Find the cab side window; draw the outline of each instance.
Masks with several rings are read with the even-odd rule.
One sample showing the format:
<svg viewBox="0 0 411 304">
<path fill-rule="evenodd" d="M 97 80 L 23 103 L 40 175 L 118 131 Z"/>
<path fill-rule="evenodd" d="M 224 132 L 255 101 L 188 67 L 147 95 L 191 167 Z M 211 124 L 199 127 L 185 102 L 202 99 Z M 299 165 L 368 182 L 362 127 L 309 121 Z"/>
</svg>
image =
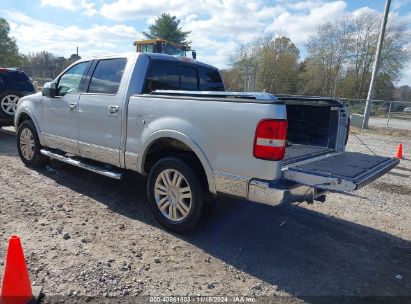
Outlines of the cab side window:
<svg viewBox="0 0 411 304">
<path fill-rule="evenodd" d="M 179 71 L 177 62 L 165 61 L 153 61 L 150 66 L 148 74 L 146 78 L 144 93 L 150 93 L 156 90 L 179 90 Z"/>
<path fill-rule="evenodd" d="M 120 85 L 121 80 L 123 75 L 127 60 L 126 58 L 118 58 L 114 59 L 108 59 L 100 60 L 97 65 L 93 73 L 89 86 L 88 93 L 105 94 L 116 94 Z"/>
<path fill-rule="evenodd" d="M 218 71 L 218 70 L 206 68 L 204 67 L 199 67 L 198 71 L 199 73 L 199 79 L 200 91 L 225 91 L 224 86 L 220 75 Z"/>
<path fill-rule="evenodd" d="M 181 85 L 181 90 L 198 91 L 197 69 L 193 67 L 180 65 Z"/>
<path fill-rule="evenodd" d="M 80 89 L 80 85 L 84 75 L 89 62 L 82 62 L 72 67 L 63 74 L 60 78 L 58 82 L 58 87 L 57 92 L 58 96 L 63 96 L 67 94 L 72 94 L 79 93 Z"/>
</svg>

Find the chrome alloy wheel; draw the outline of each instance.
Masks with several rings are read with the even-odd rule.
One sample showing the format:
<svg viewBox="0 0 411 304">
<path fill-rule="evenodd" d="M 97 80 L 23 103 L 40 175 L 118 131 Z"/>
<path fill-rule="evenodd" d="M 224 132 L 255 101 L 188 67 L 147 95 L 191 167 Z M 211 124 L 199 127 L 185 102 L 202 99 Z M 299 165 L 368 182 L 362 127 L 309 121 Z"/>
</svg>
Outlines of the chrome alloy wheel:
<svg viewBox="0 0 411 304">
<path fill-rule="evenodd" d="M 178 171 L 174 169 L 166 169 L 159 174 L 156 180 L 155 185 L 154 194 L 157 206 L 166 218 L 172 221 L 181 221 L 189 214 L 192 203 L 192 194 L 190 186 L 184 176 Z"/>
<path fill-rule="evenodd" d="M 15 114 L 19 97 L 15 95 L 11 94 L 12 95 L 7 95 L 1 100 L 0 105 L 4 113 L 5 113 L 12 116 Z"/>
<path fill-rule="evenodd" d="M 30 129 L 26 128 L 24 128 L 21 133 L 20 136 L 20 149 L 25 159 L 30 160 L 33 158 L 35 151 L 35 143 L 33 135 Z"/>
</svg>

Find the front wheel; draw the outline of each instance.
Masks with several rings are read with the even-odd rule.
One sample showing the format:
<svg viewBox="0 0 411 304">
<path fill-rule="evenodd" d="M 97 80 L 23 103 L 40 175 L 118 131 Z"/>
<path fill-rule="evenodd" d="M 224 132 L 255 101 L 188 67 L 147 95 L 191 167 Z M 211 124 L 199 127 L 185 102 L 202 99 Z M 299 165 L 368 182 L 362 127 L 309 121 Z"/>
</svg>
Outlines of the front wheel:
<svg viewBox="0 0 411 304">
<path fill-rule="evenodd" d="M 39 141 L 37 132 L 34 125 L 32 121 L 27 120 L 19 125 L 17 133 L 17 147 L 19 155 L 24 164 L 28 166 L 34 167 L 38 167 L 46 164 L 48 158 L 40 153 L 41 146 Z"/>
<path fill-rule="evenodd" d="M 199 223 L 203 209 L 203 193 L 200 181 L 199 179 L 188 165 L 179 159 L 170 157 L 159 160 L 150 171 L 148 178 L 147 190 L 150 206 L 156 218 L 162 225 L 171 230 L 177 232 L 185 232 L 191 230 Z"/>
</svg>

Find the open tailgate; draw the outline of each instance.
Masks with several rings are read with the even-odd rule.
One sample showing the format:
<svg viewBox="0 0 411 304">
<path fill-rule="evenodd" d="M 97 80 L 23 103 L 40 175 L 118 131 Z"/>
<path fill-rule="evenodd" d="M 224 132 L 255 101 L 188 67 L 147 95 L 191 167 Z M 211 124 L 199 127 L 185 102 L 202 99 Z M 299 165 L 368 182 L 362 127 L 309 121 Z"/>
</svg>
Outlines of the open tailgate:
<svg viewBox="0 0 411 304">
<path fill-rule="evenodd" d="M 316 188 L 338 191 L 349 191 L 356 190 L 370 183 L 395 167 L 399 163 L 399 159 L 379 156 L 370 155 L 354 152 L 342 152 L 328 155 L 324 157 L 291 165 L 283 169 L 283 178 Z"/>
</svg>

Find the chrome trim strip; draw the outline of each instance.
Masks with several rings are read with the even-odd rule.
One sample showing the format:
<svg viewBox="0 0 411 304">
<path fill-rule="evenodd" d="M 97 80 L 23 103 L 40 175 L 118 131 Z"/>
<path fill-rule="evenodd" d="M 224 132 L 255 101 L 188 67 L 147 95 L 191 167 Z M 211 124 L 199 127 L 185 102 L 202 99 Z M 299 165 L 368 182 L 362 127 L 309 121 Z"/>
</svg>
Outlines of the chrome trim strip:
<svg viewBox="0 0 411 304">
<path fill-rule="evenodd" d="M 99 161 L 120 167 L 120 152 L 118 149 L 114 149 L 106 147 L 96 145 L 79 141 L 79 146 L 80 156 L 86 158 Z"/>
<path fill-rule="evenodd" d="M 246 198 L 248 190 L 248 185 L 250 178 L 246 177 L 229 174 L 224 172 L 214 171 L 213 176 L 214 174 L 215 187 L 217 192 L 219 192 Z"/>
<path fill-rule="evenodd" d="M 64 137 L 47 133 L 43 132 L 42 133 L 44 141 L 44 146 L 51 147 L 49 148 L 54 148 L 65 151 L 65 152 L 74 154 L 78 155 L 79 152 L 78 147 L 78 141 Z"/>
<path fill-rule="evenodd" d="M 63 155 L 56 154 L 44 149 L 41 149 L 40 152 L 42 154 L 49 157 L 63 162 L 92 172 L 112 178 L 117 179 L 119 179 L 118 180 L 122 178 L 123 174 L 119 172 L 111 171 L 92 165 L 88 164 L 86 164 L 78 160 L 63 156 Z"/>
<path fill-rule="evenodd" d="M 259 100 L 265 100 L 275 102 L 278 100 L 274 95 L 268 93 L 260 92 L 226 92 L 218 91 L 195 91 L 173 90 L 156 90 L 150 94 L 155 95 L 172 95 L 185 96 L 206 97 L 211 96 L 228 97 L 243 98 L 247 98 Z"/>
<path fill-rule="evenodd" d="M 126 152 L 125 155 L 125 168 L 130 170 L 137 171 L 138 171 L 138 165 L 137 167 L 138 158 L 138 154 L 130 152 Z"/>
</svg>

